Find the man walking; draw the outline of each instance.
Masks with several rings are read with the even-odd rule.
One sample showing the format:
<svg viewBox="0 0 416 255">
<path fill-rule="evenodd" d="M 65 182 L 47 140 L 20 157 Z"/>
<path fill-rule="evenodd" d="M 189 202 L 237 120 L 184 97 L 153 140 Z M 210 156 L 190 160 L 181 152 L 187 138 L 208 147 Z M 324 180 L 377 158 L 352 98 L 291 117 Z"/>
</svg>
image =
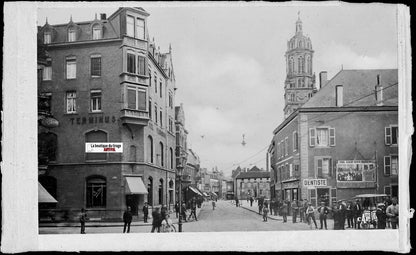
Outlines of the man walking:
<svg viewBox="0 0 416 255">
<path fill-rule="evenodd" d="M 283 201 L 281 208 L 281 212 L 283 217 L 283 223 L 286 223 L 287 222 L 288 206 L 288 201 Z"/>
<path fill-rule="evenodd" d="M 252 207 L 253 203 L 254 200 L 252 196 L 250 198 L 250 207 Z"/>
<path fill-rule="evenodd" d="M 261 215 L 262 214 L 263 206 L 263 201 L 260 197 L 258 200 L 259 214 Z"/>
<path fill-rule="evenodd" d="M 182 204 L 181 211 L 182 216 L 181 214 L 181 216 L 184 221 L 187 222 L 186 215 L 186 210 L 187 210 L 185 202 L 183 202 Z"/>
<path fill-rule="evenodd" d="M 192 201 L 191 206 L 191 212 L 188 219 L 189 221 L 192 216 L 193 216 L 195 220 L 196 221 L 197 221 L 196 210 L 196 202 L 194 201 Z"/>
<path fill-rule="evenodd" d="M 157 232 L 160 232 L 160 228 L 162 220 L 159 208 L 160 207 L 156 207 L 152 212 L 153 221 L 152 222 L 152 228 L 151 233 L 153 233 L 157 228 Z"/>
<path fill-rule="evenodd" d="M 147 223 L 148 217 L 148 211 L 149 213 L 148 208 L 148 204 L 146 201 L 142 209 L 143 210 L 144 218 L 144 223 Z"/>
<path fill-rule="evenodd" d="M 317 228 L 318 230 L 315 218 L 315 212 L 314 208 L 313 208 L 311 203 L 308 203 L 308 207 L 306 211 L 307 216 L 307 220 L 311 230 L 312 228 L 312 224 L 311 220 L 313 220 L 316 230 Z"/>
<path fill-rule="evenodd" d="M 130 206 L 127 206 L 127 210 L 124 212 L 123 217 L 124 224 L 123 233 L 125 233 L 126 232 L 126 228 L 127 228 L 127 233 L 131 232 L 130 231 L 130 226 L 132 221 L 132 217 L 131 208 Z"/>
<path fill-rule="evenodd" d="M 318 209 L 320 224 L 320 229 L 323 229 L 323 225 L 324 225 L 326 230 L 327 230 L 327 216 L 329 212 L 329 208 L 325 205 L 325 201 L 324 203 L 322 200 L 321 205 Z"/>
<path fill-rule="evenodd" d="M 359 218 L 361 218 L 362 214 L 362 208 L 359 199 L 358 198 L 353 206 L 352 211 L 354 223 L 354 228 L 356 228 L 360 229 L 360 225 Z"/>
<path fill-rule="evenodd" d="M 392 200 L 392 204 L 387 207 L 386 212 L 387 217 L 390 219 L 392 229 L 397 229 L 397 228 L 399 225 L 399 221 L 398 217 L 399 213 L 399 208 L 396 197 L 393 197 Z"/>
<path fill-rule="evenodd" d="M 293 199 L 293 201 L 291 205 L 292 213 L 292 222 L 295 223 L 296 223 L 296 220 L 298 212 L 299 207 L 296 199 Z"/>
</svg>

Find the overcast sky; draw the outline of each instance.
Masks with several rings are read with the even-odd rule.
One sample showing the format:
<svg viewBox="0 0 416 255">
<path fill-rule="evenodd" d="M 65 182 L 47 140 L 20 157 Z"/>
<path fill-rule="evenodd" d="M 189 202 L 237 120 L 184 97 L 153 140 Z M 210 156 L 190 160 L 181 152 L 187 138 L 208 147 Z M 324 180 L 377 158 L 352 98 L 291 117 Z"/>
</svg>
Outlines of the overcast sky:
<svg viewBox="0 0 416 255">
<path fill-rule="evenodd" d="M 266 150 L 273 136 L 272 131 L 283 121 L 284 93 L 284 83 L 286 72 L 284 53 L 287 49 L 287 41 L 295 34 L 295 24 L 299 11 L 304 33 L 311 38 L 314 53 L 313 70 L 317 76 L 322 71 L 328 71 L 328 78 L 332 78 L 341 68 L 354 69 L 397 68 L 397 33 L 396 6 L 383 4 L 339 4 L 331 6 L 316 5 L 300 6 L 295 3 L 255 5 L 251 3 L 238 4 L 200 4 L 192 6 L 166 5 L 162 7 L 152 3 L 144 3 L 140 5 L 150 14 L 148 21 L 149 36 L 154 38 L 161 51 L 167 51 L 170 42 L 172 46 L 177 89 L 176 106 L 183 102 L 185 113 L 186 127 L 189 132 L 188 145 L 200 156 L 201 166 L 210 169 L 216 166 L 227 175 L 239 165 L 243 167 L 266 167 Z M 44 26 L 46 16 L 50 24 L 68 23 L 71 14 L 74 22 L 93 20 L 95 13 L 106 13 L 107 17 L 117 10 L 116 4 L 104 9 L 102 4 L 89 4 L 90 8 L 81 8 L 73 3 L 71 8 L 39 8 L 37 25 Z M 244 133 L 246 145 L 241 144 Z"/>
</svg>

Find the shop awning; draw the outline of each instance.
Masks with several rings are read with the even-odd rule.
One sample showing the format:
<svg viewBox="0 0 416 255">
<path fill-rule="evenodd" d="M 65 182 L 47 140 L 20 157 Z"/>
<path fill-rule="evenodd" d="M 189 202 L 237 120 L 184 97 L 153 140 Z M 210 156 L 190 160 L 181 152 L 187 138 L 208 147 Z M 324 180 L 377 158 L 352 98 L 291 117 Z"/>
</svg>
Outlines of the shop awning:
<svg viewBox="0 0 416 255">
<path fill-rule="evenodd" d="M 217 194 L 213 192 L 211 192 L 212 195 L 217 196 Z"/>
<path fill-rule="evenodd" d="M 200 196 L 203 196 L 203 194 L 202 194 L 195 188 L 191 186 L 189 186 L 189 189 L 195 193 L 196 194 Z"/>
<path fill-rule="evenodd" d="M 47 190 L 38 182 L 38 203 L 57 203 L 57 201 L 53 196 L 49 194 Z"/>
<path fill-rule="evenodd" d="M 209 194 L 205 192 L 203 192 L 203 195 L 207 197 L 209 197 Z"/>
<path fill-rule="evenodd" d="M 126 181 L 126 194 L 148 194 L 148 193 L 147 189 L 146 189 L 141 177 L 133 177 L 129 176 L 131 177 L 125 177 Z"/>
</svg>

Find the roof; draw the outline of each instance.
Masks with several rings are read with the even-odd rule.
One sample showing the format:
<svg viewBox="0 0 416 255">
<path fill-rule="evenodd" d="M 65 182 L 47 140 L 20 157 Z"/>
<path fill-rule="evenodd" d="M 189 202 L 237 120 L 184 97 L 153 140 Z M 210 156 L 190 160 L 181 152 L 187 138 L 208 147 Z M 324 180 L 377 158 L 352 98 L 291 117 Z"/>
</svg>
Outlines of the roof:
<svg viewBox="0 0 416 255">
<path fill-rule="evenodd" d="M 343 85 L 343 106 L 376 106 L 375 89 L 377 82 L 377 75 L 380 75 L 380 83 L 383 87 L 383 101 L 385 106 L 398 106 L 398 69 L 374 69 L 372 70 L 342 70 L 338 73 L 323 87 L 311 98 L 303 105 L 299 108 L 311 108 L 336 107 L 335 87 L 338 85 Z"/>
<path fill-rule="evenodd" d="M 237 174 L 236 179 L 249 178 L 270 178 L 270 172 L 266 171 L 249 171 L 247 172 L 241 172 L 238 176 Z"/>
<path fill-rule="evenodd" d="M 249 171 L 261 171 L 257 166 L 253 166 Z"/>
</svg>

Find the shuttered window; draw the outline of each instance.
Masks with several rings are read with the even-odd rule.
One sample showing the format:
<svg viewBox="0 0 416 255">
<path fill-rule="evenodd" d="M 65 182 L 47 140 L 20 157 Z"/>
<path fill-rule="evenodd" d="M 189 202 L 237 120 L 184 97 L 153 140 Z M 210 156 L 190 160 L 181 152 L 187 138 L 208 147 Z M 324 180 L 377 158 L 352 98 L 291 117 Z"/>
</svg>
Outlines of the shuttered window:
<svg viewBox="0 0 416 255">
<path fill-rule="evenodd" d="M 329 130 L 329 134 L 330 146 L 335 146 L 336 141 L 335 140 L 335 128 L 330 128 Z"/>
<path fill-rule="evenodd" d="M 385 127 L 385 143 L 386 145 L 390 145 L 391 143 L 391 131 L 390 127 Z"/>
<path fill-rule="evenodd" d="M 312 147 L 314 147 L 316 143 L 316 130 L 314 128 L 310 128 L 309 131 L 309 145 Z"/>
<path fill-rule="evenodd" d="M 384 186 L 384 194 L 389 195 L 391 195 L 391 187 L 389 186 Z"/>
</svg>

